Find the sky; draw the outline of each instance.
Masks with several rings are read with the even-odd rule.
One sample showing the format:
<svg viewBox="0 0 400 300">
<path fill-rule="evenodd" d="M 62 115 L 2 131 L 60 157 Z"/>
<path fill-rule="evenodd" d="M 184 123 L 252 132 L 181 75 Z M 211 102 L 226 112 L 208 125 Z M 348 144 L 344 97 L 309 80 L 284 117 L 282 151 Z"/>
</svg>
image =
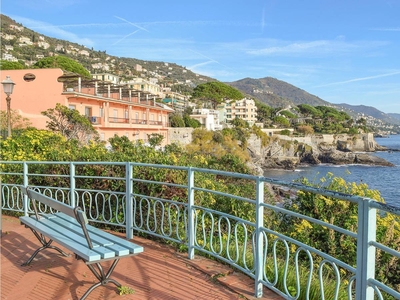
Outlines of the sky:
<svg viewBox="0 0 400 300">
<path fill-rule="evenodd" d="M 400 113 L 400 0 L 292 0 L 168 1 L 144 1 L 122 0 L 109 1 L 75 0 L 1 0 L 1 12 L 24 26 L 44 35 L 77 43 L 116 56 L 175 63 L 203 75 L 209 76 L 223 82 L 229 82 L 247 78 L 273 77 L 294 85 L 329 102 L 372 106 L 386 113 Z"/>
</svg>

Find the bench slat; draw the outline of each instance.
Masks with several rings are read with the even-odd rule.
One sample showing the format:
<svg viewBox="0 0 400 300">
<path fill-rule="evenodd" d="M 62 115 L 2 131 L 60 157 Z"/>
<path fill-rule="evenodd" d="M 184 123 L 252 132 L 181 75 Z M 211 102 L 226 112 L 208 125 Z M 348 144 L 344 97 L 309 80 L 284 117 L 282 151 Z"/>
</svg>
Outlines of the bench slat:
<svg viewBox="0 0 400 300">
<path fill-rule="evenodd" d="M 123 247 L 119 245 L 114 243 L 114 240 L 119 237 L 112 236 L 114 237 L 110 240 L 98 235 L 99 231 L 98 229 L 95 234 L 91 227 L 93 226 L 87 225 L 87 229 L 89 233 L 93 245 L 100 245 L 115 252 L 115 256 L 123 256 L 128 255 L 131 253 L 127 247 Z M 82 229 L 78 223 L 72 218 L 63 214 L 56 213 L 53 216 L 47 215 L 46 216 L 54 219 L 52 221 L 64 227 L 80 236 L 84 237 Z"/>
<path fill-rule="evenodd" d="M 70 223 L 65 222 L 64 224 L 57 221 L 61 218 L 58 217 L 65 214 L 60 213 L 56 213 L 54 214 L 42 214 L 39 216 L 43 217 L 39 220 L 48 220 L 47 223 L 43 223 L 43 224 L 54 223 L 53 227 L 51 227 L 52 229 L 57 231 L 62 234 L 66 235 L 72 239 L 73 240 L 84 246 L 88 247 L 87 241 L 85 237 L 84 236 L 82 229 L 75 219 L 73 219 L 74 223 L 76 223 L 79 227 L 79 231 L 72 231 L 71 228 L 72 224 Z M 93 242 L 92 243 L 93 248 L 97 248 L 103 246 L 103 245 Z M 30 216 L 36 220 L 35 216 L 34 215 Z"/>
<path fill-rule="evenodd" d="M 113 240 L 114 244 L 119 245 L 124 248 L 127 248 L 131 254 L 135 254 L 143 252 L 143 247 L 133 243 L 129 241 L 116 236 L 109 233 L 101 230 L 92 226 L 88 225 L 87 228 L 92 240 L 97 240 L 91 236 L 95 235 L 103 238 L 109 240 Z M 68 216 L 62 215 L 62 219 L 63 218 L 67 220 L 69 219 Z"/>
<path fill-rule="evenodd" d="M 115 252 L 100 246 L 93 249 L 90 249 L 87 245 L 83 245 L 76 241 L 75 238 L 79 239 L 79 236 L 71 233 L 65 234 L 66 232 L 62 232 L 62 228 L 62 227 L 51 221 L 53 219 L 47 219 L 43 218 L 38 221 L 34 218 L 25 216 L 20 218 L 21 222 L 42 234 L 58 243 L 87 261 L 94 261 L 111 258 L 115 257 Z M 61 230 L 61 232 L 56 230 Z"/>
</svg>

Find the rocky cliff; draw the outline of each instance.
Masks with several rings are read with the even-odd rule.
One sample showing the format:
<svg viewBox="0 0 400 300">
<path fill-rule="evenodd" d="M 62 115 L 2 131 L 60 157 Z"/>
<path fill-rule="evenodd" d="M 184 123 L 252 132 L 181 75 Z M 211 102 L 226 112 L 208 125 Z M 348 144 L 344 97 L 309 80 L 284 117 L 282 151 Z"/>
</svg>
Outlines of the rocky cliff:
<svg viewBox="0 0 400 300">
<path fill-rule="evenodd" d="M 277 135 L 273 136 L 267 146 L 263 147 L 260 141 L 256 136 L 252 136 L 249 141 L 248 146 L 249 153 L 251 154 L 254 169 L 265 168 L 294 169 L 299 165 L 314 165 L 323 163 L 339 165 L 348 164 L 362 164 L 386 166 L 394 166 L 391 163 L 372 154 L 374 152 L 378 150 L 386 150 L 375 142 L 372 134 L 361 134 L 356 136 L 342 135 L 316 135 L 304 138 L 299 138 Z"/>
</svg>

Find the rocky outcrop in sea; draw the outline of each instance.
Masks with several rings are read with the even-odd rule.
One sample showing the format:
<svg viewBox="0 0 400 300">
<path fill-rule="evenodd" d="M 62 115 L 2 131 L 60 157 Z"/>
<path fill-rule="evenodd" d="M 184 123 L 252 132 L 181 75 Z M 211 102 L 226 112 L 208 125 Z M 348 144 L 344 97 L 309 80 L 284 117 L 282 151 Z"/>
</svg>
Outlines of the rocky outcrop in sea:
<svg viewBox="0 0 400 300">
<path fill-rule="evenodd" d="M 261 174 L 261 169 L 285 169 L 290 170 L 294 169 L 298 166 L 303 165 L 334 164 L 334 165 L 359 164 L 385 166 L 393 166 L 393 164 L 373 154 L 376 151 L 385 151 L 387 149 L 378 145 L 375 141 L 372 134 L 365 134 L 356 136 L 336 135 L 328 135 L 313 137 L 299 141 L 299 139 L 279 136 L 274 136 L 273 140 L 266 146 L 261 146 L 260 141 L 255 136 L 250 138 L 248 145 L 248 149 L 252 159 L 252 167 L 256 172 Z"/>
</svg>

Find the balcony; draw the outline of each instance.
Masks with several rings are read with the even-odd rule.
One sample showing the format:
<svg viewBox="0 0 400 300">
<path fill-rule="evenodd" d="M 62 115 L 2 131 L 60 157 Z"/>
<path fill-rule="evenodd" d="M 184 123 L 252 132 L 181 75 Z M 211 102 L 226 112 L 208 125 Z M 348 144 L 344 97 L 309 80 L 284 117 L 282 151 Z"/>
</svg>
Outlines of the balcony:
<svg viewBox="0 0 400 300">
<path fill-rule="evenodd" d="M 132 119 L 130 123 L 128 118 L 108 117 L 108 122 L 112 124 L 127 124 L 140 125 L 135 127 L 136 128 L 141 128 L 140 124 L 141 125 L 145 125 L 141 127 L 143 127 L 148 128 L 149 124 L 151 126 L 157 126 L 168 127 L 170 123 L 166 123 L 162 121 L 158 121 L 142 119 Z M 91 117 L 87 117 L 90 122 L 94 125 L 103 125 L 105 117 L 89 116 Z"/>
<path fill-rule="evenodd" d="M 64 83 L 64 90 L 63 95 L 77 97 L 81 96 L 86 98 L 101 99 L 109 101 L 123 102 L 146 106 L 156 106 L 155 100 L 159 98 L 159 96 L 152 93 L 131 88 L 127 85 L 119 85 L 95 79 L 84 79 L 78 80 L 79 75 L 73 74 L 71 75 L 65 74 L 58 79 Z"/>
</svg>

